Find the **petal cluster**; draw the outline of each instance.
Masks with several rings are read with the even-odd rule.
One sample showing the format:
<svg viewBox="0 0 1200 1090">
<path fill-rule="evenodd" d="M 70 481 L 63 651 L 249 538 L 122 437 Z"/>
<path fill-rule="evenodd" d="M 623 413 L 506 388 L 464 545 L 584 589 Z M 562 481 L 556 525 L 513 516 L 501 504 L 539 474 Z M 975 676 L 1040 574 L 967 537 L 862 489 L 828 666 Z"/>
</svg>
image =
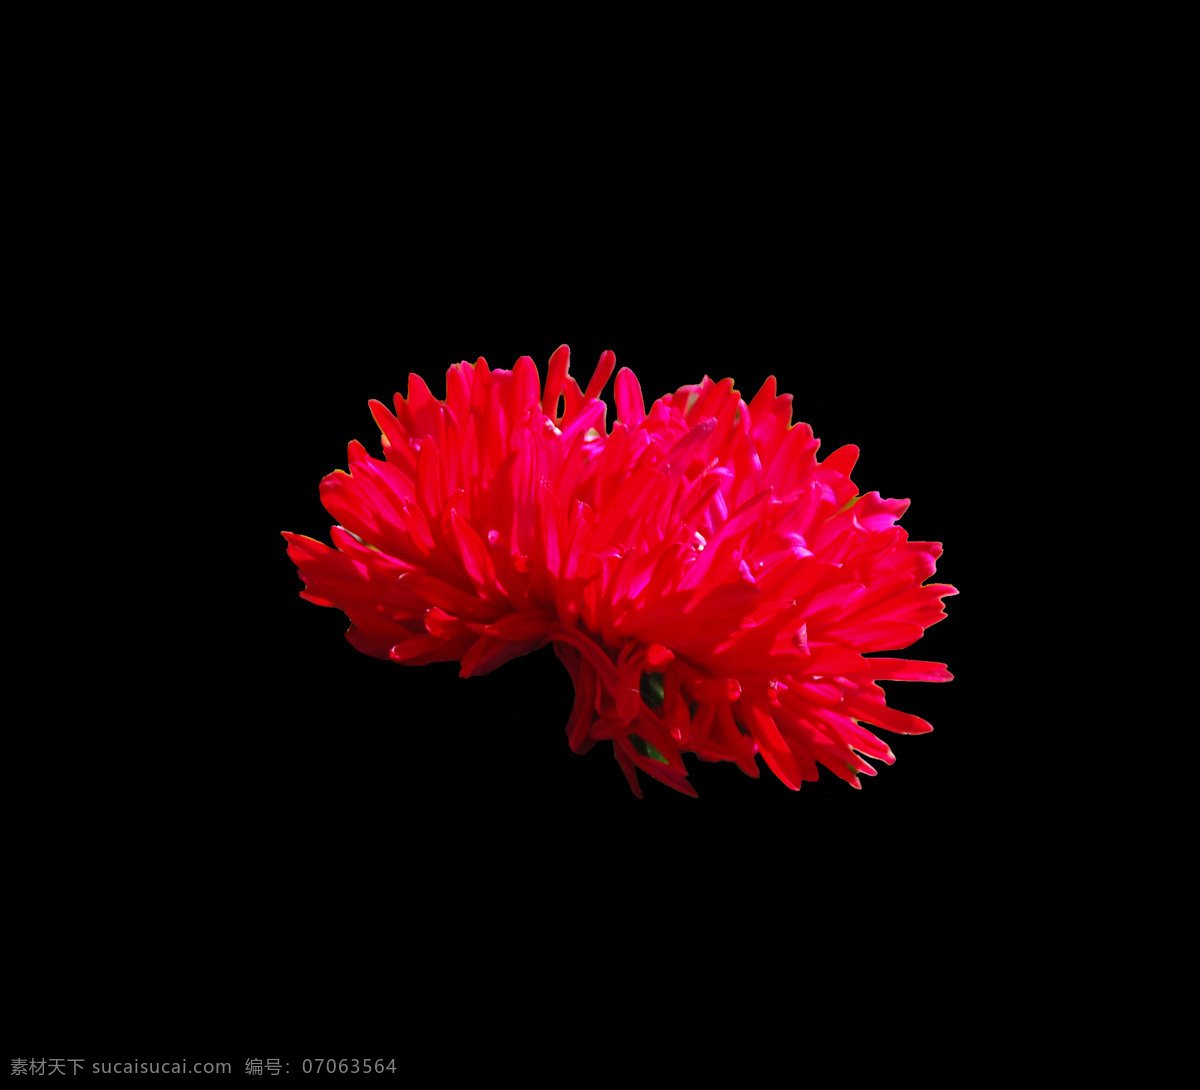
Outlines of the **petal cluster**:
<svg viewBox="0 0 1200 1090">
<path fill-rule="evenodd" d="M 331 530 L 334 549 L 305 536 L 283 533 L 310 601 L 346 612 L 349 642 L 367 655 L 413 665 L 453 659 L 467 678 L 550 643 L 573 679 L 576 696 L 565 731 L 576 753 L 609 741 L 633 791 L 641 796 L 637 770 L 693 796 L 682 754 L 732 762 L 757 777 L 756 755 L 791 789 L 817 778 L 819 763 L 858 788 L 860 774 L 875 774 L 865 757 L 893 762 L 892 751 L 862 724 L 900 733 L 926 733 L 928 722 L 887 706 L 879 680 L 947 681 L 945 665 L 866 654 L 908 647 L 944 615 L 942 600 L 956 589 L 931 582 L 941 544 L 911 541 L 896 523 L 909 503 L 860 492 L 851 479 L 858 448 L 845 446 L 821 460 L 810 426 L 791 422 L 791 395 L 777 395 L 774 377 L 747 404 L 729 379 L 681 387 L 646 410 L 640 384 L 627 368 L 615 376 L 616 420 L 609 429 L 601 393 L 616 366 L 613 352 L 604 352 L 585 390 L 569 374 L 569 349 L 564 345 L 551 356 L 544 388 L 533 360 L 522 356 L 510 370 L 490 370 L 484 359 L 449 367 L 442 400 L 414 373 L 393 412 L 376 400 L 369 406 L 382 435 L 383 460 L 351 441 L 348 472 L 336 471 L 320 482 L 322 502 L 339 524 Z"/>
</svg>

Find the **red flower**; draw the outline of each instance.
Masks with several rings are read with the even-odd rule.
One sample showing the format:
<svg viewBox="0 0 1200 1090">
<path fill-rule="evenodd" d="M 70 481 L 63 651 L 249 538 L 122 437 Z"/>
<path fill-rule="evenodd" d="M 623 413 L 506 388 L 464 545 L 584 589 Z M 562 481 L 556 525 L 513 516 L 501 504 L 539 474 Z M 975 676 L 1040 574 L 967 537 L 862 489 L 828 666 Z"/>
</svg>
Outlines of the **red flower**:
<svg viewBox="0 0 1200 1090">
<path fill-rule="evenodd" d="M 544 393 L 533 360 L 522 356 L 511 371 L 490 371 L 484 359 L 448 368 L 445 401 L 436 399 L 419 376 L 410 375 L 407 400 L 396 394 L 396 415 L 372 400 L 386 460 L 375 459 L 356 441 L 349 444 L 350 473 L 335 471 L 321 482 L 322 503 L 341 524 L 331 529 L 336 551 L 310 538 L 284 532 L 310 602 L 343 610 L 352 622 L 346 637 L 360 652 L 412 665 L 455 659 L 466 678 L 551 643 L 575 683 L 575 705 L 566 728 L 572 750 L 581 752 L 608 740 L 635 794 L 641 795 L 636 768 L 692 796 L 682 753 L 731 762 L 757 777 L 756 753 L 788 787 L 817 779 L 818 763 L 859 788 L 858 773 L 875 774 L 863 756 L 893 762 L 891 750 L 859 721 L 901 733 L 926 733 L 929 723 L 888 707 L 876 680 L 948 681 L 944 664 L 863 655 L 908 646 L 945 615 L 941 599 L 958 592 L 951 586 L 927 583 L 941 544 L 912 542 L 896 523 L 909 502 L 860 493 L 850 478 L 858 448 L 845 446 L 820 462 L 810 426 L 791 423 L 791 396 L 777 394 L 771 377 L 748 405 L 727 380 L 682 387 L 645 410 L 639 382 L 627 368 L 615 377 L 616 422 L 609 433 L 600 394 L 616 363 L 605 351 L 585 392 L 568 374 L 569 349 L 563 345 L 551 357 Z"/>
</svg>

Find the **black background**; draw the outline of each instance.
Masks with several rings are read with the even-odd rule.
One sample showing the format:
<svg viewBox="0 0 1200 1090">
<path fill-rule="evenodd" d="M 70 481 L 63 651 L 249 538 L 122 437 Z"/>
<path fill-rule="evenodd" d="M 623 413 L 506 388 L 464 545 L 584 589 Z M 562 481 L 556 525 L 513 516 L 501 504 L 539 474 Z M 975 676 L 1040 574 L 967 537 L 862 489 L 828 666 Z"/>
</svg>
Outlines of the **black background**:
<svg viewBox="0 0 1200 1090">
<path fill-rule="evenodd" d="M 135 960 L 143 987 L 176 994 L 179 962 L 145 960 L 151 942 L 223 968 L 213 985 L 223 997 L 246 963 L 275 965 L 273 986 L 310 966 L 377 966 L 381 988 L 414 972 L 449 987 L 444 969 L 485 950 L 517 971 L 531 948 L 562 954 L 562 971 L 608 974 L 607 945 L 670 946 L 666 910 L 683 926 L 751 939 L 757 908 L 865 876 L 902 899 L 963 878 L 993 834 L 1006 711 L 992 674 L 1003 597 L 997 476 L 1016 456 L 1011 405 L 1039 376 L 1012 372 L 993 274 L 963 255 L 987 241 L 952 230 L 962 209 L 940 209 L 942 230 L 930 231 L 929 205 L 875 207 L 863 191 L 812 196 L 805 216 L 794 201 L 740 192 L 712 230 L 704 202 L 606 200 L 532 223 L 458 185 L 426 202 L 389 204 L 377 189 L 358 207 L 351 186 L 337 186 L 333 210 L 308 223 L 310 188 L 293 200 L 282 178 L 260 194 L 205 208 L 175 244 L 188 265 L 139 300 L 159 360 L 133 380 L 121 465 L 102 480 L 102 517 L 119 519 L 122 578 L 105 581 L 108 624 L 93 648 L 106 665 L 84 683 L 64 673 L 56 697 L 83 708 L 71 724 L 22 738 L 25 765 L 50 770 L 15 785 L 25 869 L 55 861 L 37 900 L 83 974 Z M 792 793 L 764 767 L 759 778 L 687 757 L 696 800 L 642 777 L 644 799 L 633 797 L 607 745 L 576 757 L 565 742 L 573 687 L 549 648 L 467 681 L 452 663 L 410 669 L 357 654 L 344 638 L 345 617 L 303 601 L 281 530 L 329 539 L 317 487 L 355 437 L 380 453 L 367 399 L 389 401 L 415 370 L 441 395 L 446 366 L 482 355 L 499 368 L 528 353 L 540 367 L 563 341 L 583 383 L 606 347 L 638 375 L 647 401 L 703 376 L 730 377 L 748 401 L 771 373 L 829 453 L 846 442 L 860 446 L 857 485 L 914 501 L 901 522 L 913 538 L 945 543 L 936 579 L 959 587 L 945 619 L 903 655 L 947 663 L 956 680 L 944 685 L 885 683 L 891 703 L 934 724 L 929 736 L 884 736 L 898 758 L 857 791 L 828 773 Z M 63 911 L 55 889 L 92 903 L 86 916 Z"/>
<path fill-rule="evenodd" d="M 222 48 L 181 64 L 192 31 L 135 45 L 137 65 L 84 34 L 97 77 L 60 80 L 53 64 L 23 87 L 19 116 L 39 136 L 19 168 L 32 193 L 13 213 L 36 243 L 18 279 L 41 303 L 34 336 L 12 365 L 49 388 L 11 407 L 35 432 L 9 477 L 34 495 L 11 503 L 12 587 L 34 597 L 20 616 L 7 780 L 10 987 L 19 1009 L 10 1053 L 107 1056 L 253 1054 L 318 1055 L 339 1035 L 343 1056 L 409 1050 L 442 1071 L 473 1058 L 492 1076 L 568 1052 L 564 1075 L 641 1042 L 677 1077 L 732 1051 L 742 1073 L 792 1062 L 763 1020 L 772 1006 L 790 1023 L 782 1043 L 858 1045 L 863 1021 L 922 1079 L 946 1036 L 918 993 L 937 970 L 972 976 L 1000 930 L 1042 911 L 1036 892 L 1007 913 L 1003 837 L 1047 788 L 1046 720 L 1018 686 L 1053 684 L 1054 637 L 1041 605 L 1057 573 L 1016 586 L 1019 565 L 1039 560 L 1045 523 L 1020 509 L 1029 495 L 1062 496 L 1067 466 L 1047 459 L 1038 412 L 1055 371 L 1082 383 L 1067 331 L 1047 345 L 1031 328 L 1070 288 L 1055 229 L 1078 194 L 1053 191 L 1053 159 L 1007 111 L 1027 75 L 1010 56 L 971 94 L 978 40 L 927 34 L 937 65 L 882 32 L 899 70 L 877 76 L 859 30 L 838 41 L 780 38 L 788 57 L 763 57 L 769 26 L 729 68 L 727 47 L 697 49 L 677 22 L 644 56 L 516 55 L 489 39 L 493 72 L 460 55 L 425 72 L 425 35 L 380 36 L 378 60 L 322 41 L 298 49 L 281 23 L 246 47 L 244 74 Z M 438 394 L 446 365 L 483 354 L 497 368 L 529 353 L 540 365 L 565 340 L 583 380 L 605 347 L 639 375 L 647 400 L 705 375 L 732 378 L 748 398 L 772 372 L 828 452 L 847 442 L 862 448 L 855 483 L 914 503 L 901 522 L 913 537 L 945 542 L 937 579 L 960 587 L 945 619 L 904 655 L 949 663 L 950 685 L 888 684 L 889 702 L 931 721 L 932 735 L 886 738 L 899 758 L 856 791 L 830 775 L 795 794 L 774 779 L 689 759 L 696 800 L 643 778 L 645 799 L 634 799 L 606 745 L 578 758 L 566 746 L 571 683 L 549 649 L 468 681 L 449 665 L 405 669 L 354 653 L 341 614 L 305 603 L 279 531 L 328 535 L 316 487 L 354 437 L 379 450 L 367 398 L 387 400 L 417 370 Z M 808 1012 L 837 1007 L 840 1035 L 817 1039 Z M 972 989 L 948 986 L 942 997 L 973 1020 Z M 507 1055 L 478 1041 L 511 1019 Z M 851 1005 L 831 1001 L 831 984 L 851 986 Z M 1043 147 L 1062 144 L 1054 111 Z M 48 124 L 35 108 L 62 94 Z"/>
<path fill-rule="evenodd" d="M 930 851 L 963 835 L 961 815 L 997 710 L 984 694 L 982 599 L 992 592 L 997 511 L 990 492 L 995 468 L 1011 455 L 1008 389 L 994 379 L 1002 350 L 967 276 L 927 255 L 908 267 L 879 268 L 893 249 L 876 238 L 880 261 L 861 263 L 862 239 L 827 245 L 808 267 L 785 260 L 799 239 L 750 236 L 736 243 L 677 233 L 659 239 L 589 233 L 578 241 L 459 240 L 466 250 L 381 261 L 356 227 L 340 245 L 275 227 L 254 240 L 238 269 L 205 255 L 184 315 L 167 308 L 181 362 L 163 376 L 132 452 L 154 516 L 155 547 L 137 522 L 122 547 L 135 570 L 120 592 L 125 673 L 103 676 L 105 715 L 58 760 L 77 812 L 91 813 L 118 855 L 169 841 L 183 856 L 270 874 L 295 869 L 335 874 L 351 859 L 369 868 L 409 854 L 502 856 L 583 851 L 581 843 L 625 844 L 631 862 L 646 863 L 632 843 L 660 838 L 681 851 L 753 828 L 751 848 L 786 847 L 809 823 L 838 822 L 844 835 L 900 837 L 896 851 Z M 548 648 L 481 678 L 459 679 L 454 663 L 407 668 L 357 654 L 344 638 L 345 616 L 304 602 L 280 530 L 327 539 L 333 520 L 319 504 L 317 482 L 344 462 L 350 438 L 381 454 L 367 399 L 389 402 L 414 370 L 440 395 L 447 365 L 484 355 L 492 367 L 509 367 L 524 353 L 540 366 L 563 341 L 572 346 L 572 373 L 584 384 L 606 347 L 639 376 L 647 403 L 685 383 L 730 376 L 748 401 L 770 373 L 829 453 L 847 442 L 861 447 L 854 478 L 860 489 L 913 500 L 901 523 L 914 539 L 944 542 L 936 580 L 959 586 L 945 619 L 904 655 L 948 663 L 956 679 L 945 685 L 886 683 L 890 702 L 933 723 L 930 736 L 886 736 L 898 759 L 857 791 L 831 775 L 792 793 L 767 770 L 753 780 L 731 766 L 688 759 L 696 800 L 644 778 L 645 799 L 633 798 L 607 745 L 579 757 L 568 750 L 564 729 L 573 701 L 569 677 Z M 492 256 L 503 243 L 513 247 L 513 261 Z"/>
</svg>

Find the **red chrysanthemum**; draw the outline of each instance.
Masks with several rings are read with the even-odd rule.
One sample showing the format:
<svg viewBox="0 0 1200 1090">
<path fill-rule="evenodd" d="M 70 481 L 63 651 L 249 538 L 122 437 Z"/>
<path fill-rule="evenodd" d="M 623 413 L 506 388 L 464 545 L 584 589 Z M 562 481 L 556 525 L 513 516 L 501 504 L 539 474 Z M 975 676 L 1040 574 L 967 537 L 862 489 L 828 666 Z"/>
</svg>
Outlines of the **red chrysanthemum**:
<svg viewBox="0 0 1200 1090">
<path fill-rule="evenodd" d="M 372 400 L 386 460 L 374 459 L 357 440 L 349 445 L 349 473 L 338 470 L 321 481 L 322 501 L 340 524 L 331 529 L 335 550 L 307 537 L 284 533 L 309 601 L 347 613 L 349 642 L 368 655 L 410 664 L 460 660 L 462 677 L 482 674 L 550 642 L 574 681 L 576 698 L 566 731 L 576 753 L 608 740 L 635 794 L 641 795 L 636 769 L 693 796 L 682 754 L 732 762 L 757 777 L 756 753 L 789 788 L 817 778 L 819 763 L 857 787 L 859 773 L 875 774 L 863 756 L 893 762 L 892 751 L 860 722 L 904 734 L 932 730 L 924 720 L 888 707 L 878 680 L 947 681 L 945 665 L 863 654 L 909 646 L 945 615 L 941 599 L 958 592 L 948 585 L 927 584 L 942 546 L 913 540 L 895 523 L 909 502 L 860 493 L 850 479 L 858 448 L 844 446 L 820 462 L 810 426 L 791 423 L 791 396 L 777 394 L 771 377 L 748 405 L 727 380 L 682 387 L 645 410 L 640 384 L 627 368 L 615 377 L 617 421 L 609 432 L 601 392 L 616 364 L 606 351 L 585 391 L 569 375 L 566 345 L 551 356 L 544 392 L 533 360 L 523 356 L 510 371 L 489 369 L 484 359 L 448 368 L 445 400 L 437 400 L 419 376 L 410 375 L 407 399 L 395 396 L 396 415 Z"/>
</svg>

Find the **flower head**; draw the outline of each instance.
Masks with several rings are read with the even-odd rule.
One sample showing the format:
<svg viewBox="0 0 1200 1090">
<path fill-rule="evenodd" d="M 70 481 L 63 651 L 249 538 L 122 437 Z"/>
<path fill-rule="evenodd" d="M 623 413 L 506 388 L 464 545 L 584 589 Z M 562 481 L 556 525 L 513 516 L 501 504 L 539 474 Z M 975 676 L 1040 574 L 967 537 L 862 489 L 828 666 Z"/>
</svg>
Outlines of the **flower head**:
<svg viewBox="0 0 1200 1090">
<path fill-rule="evenodd" d="M 573 751 L 609 741 L 632 789 L 640 796 L 637 769 L 692 796 L 683 753 L 733 763 L 757 777 L 756 754 L 790 788 L 817 779 L 819 763 L 858 788 L 858 773 L 875 774 L 865 756 L 892 763 L 891 749 L 861 723 L 905 734 L 932 730 L 926 721 L 887 706 L 879 680 L 947 681 L 945 665 L 865 654 L 908 647 L 945 615 L 941 599 L 958 592 L 948 585 L 929 584 L 941 544 L 911 541 L 896 523 L 909 502 L 859 493 L 850 476 L 859 452 L 846 445 L 819 462 L 811 428 L 791 421 L 791 395 L 777 395 L 773 376 L 747 405 L 729 379 L 681 387 L 645 409 L 640 384 L 627 368 L 615 376 L 616 420 L 609 431 L 600 394 L 616 366 L 613 352 L 604 352 L 585 390 L 568 374 L 569 350 L 563 345 L 550 358 L 544 390 L 529 356 L 509 370 L 490 370 L 484 359 L 449 367 L 442 401 L 414 373 L 392 412 L 375 400 L 369 406 L 382 435 L 383 461 L 351 441 L 348 472 L 336 471 L 320 482 L 323 505 L 340 523 L 331 530 L 334 550 L 308 537 L 284 532 L 310 602 L 343 610 L 352 622 L 346 636 L 360 652 L 409 665 L 454 660 L 467 678 L 551 643 L 575 683 L 575 704 L 565 728 Z"/>
</svg>

